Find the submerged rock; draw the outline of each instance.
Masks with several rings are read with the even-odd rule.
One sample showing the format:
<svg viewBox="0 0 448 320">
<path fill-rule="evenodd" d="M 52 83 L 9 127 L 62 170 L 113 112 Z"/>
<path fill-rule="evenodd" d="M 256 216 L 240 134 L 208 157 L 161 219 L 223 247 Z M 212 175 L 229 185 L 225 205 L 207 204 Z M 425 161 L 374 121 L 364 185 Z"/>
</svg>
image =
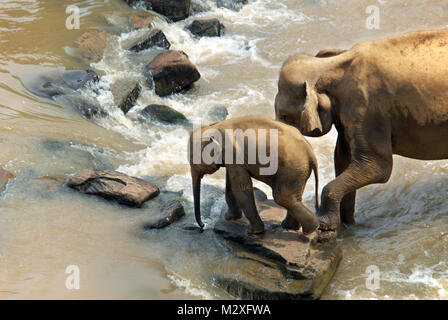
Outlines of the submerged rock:
<svg viewBox="0 0 448 320">
<path fill-rule="evenodd" d="M 208 113 L 208 117 L 209 121 L 213 122 L 218 122 L 222 121 L 226 119 L 228 115 L 228 111 L 226 107 L 222 106 L 214 106 L 216 107 L 211 108 Z"/>
<path fill-rule="evenodd" d="M 139 114 L 139 119 L 142 121 L 152 120 L 170 124 L 176 123 L 187 122 L 187 118 L 181 113 L 177 111 L 170 107 L 163 105 L 151 104 L 144 108 Z"/>
<path fill-rule="evenodd" d="M 335 240 L 323 243 L 318 242 L 318 233 L 316 232 L 307 237 L 300 232 L 294 231 L 288 231 L 281 228 L 281 223 L 286 214 L 286 210 L 278 206 L 271 200 L 264 200 L 263 192 L 257 191 L 257 205 L 261 217 L 265 224 L 266 230 L 264 234 L 256 236 L 246 234 L 250 224 L 245 218 L 235 221 L 227 221 L 223 218 L 215 224 L 214 230 L 233 257 L 222 262 L 214 278 L 215 284 L 236 297 L 244 299 L 318 299 L 336 271 L 342 257 L 342 251 Z"/>
<path fill-rule="evenodd" d="M 0 168 L 0 191 L 2 191 L 8 182 L 9 180 L 14 178 L 14 174 L 8 171 L 3 169 L 4 168 Z"/>
<path fill-rule="evenodd" d="M 72 94 L 70 95 L 62 95 L 55 97 L 55 101 L 68 106 L 76 110 L 87 119 L 91 119 L 95 117 L 104 117 L 108 115 L 101 107 L 98 102 L 81 95 Z"/>
<path fill-rule="evenodd" d="M 154 20 L 154 14 L 147 13 L 143 12 L 139 12 L 139 13 L 132 14 L 129 18 L 131 23 L 132 28 L 137 29 L 143 29 L 150 28 L 153 20 Z"/>
<path fill-rule="evenodd" d="M 147 222 L 144 226 L 144 230 L 156 229 L 160 229 L 164 228 L 181 219 L 185 214 L 184 208 L 181 203 L 177 200 L 167 202 L 160 207 L 160 214 L 151 218 L 151 220 Z"/>
<path fill-rule="evenodd" d="M 238 11 L 245 5 L 248 4 L 248 0 L 215 0 L 217 8 L 218 7 L 222 7 L 233 10 Z"/>
<path fill-rule="evenodd" d="M 154 82 L 155 90 L 156 94 L 160 96 L 165 96 L 182 90 L 191 86 L 195 82 L 200 79 L 200 74 L 197 69 L 189 60 L 187 55 L 180 51 L 170 50 L 160 54 L 146 66 L 145 73 L 149 83 Z"/>
<path fill-rule="evenodd" d="M 133 207 L 141 207 L 143 203 L 157 196 L 160 192 L 158 187 L 144 180 L 126 175 L 119 172 L 107 170 L 103 170 L 85 169 L 70 177 L 67 182 L 68 186 L 83 193 L 102 197 L 109 200 L 113 200 L 119 203 Z"/>
<path fill-rule="evenodd" d="M 157 29 L 151 31 L 151 32 L 145 40 L 139 42 L 133 46 L 129 49 L 130 51 L 139 52 L 153 47 L 157 47 L 165 49 L 169 49 L 171 45 L 165 35 L 161 30 Z"/>
<path fill-rule="evenodd" d="M 77 41 L 82 57 L 88 60 L 94 61 L 96 62 L 102 59 L 104 51 L 106 47 L 107 43 L 107 38 L 111 33 L 107 31 L 103 30 L 99 30 L 94 28 L 89 28 L 79 37 Z"/>
<path fill-rule="evenodd" d="M 135 80 L 122 79 L 117 81 L 111 85 L 111 91 L 114 98 L 114 103 L 126 114 L 135 104 L 142 90 L 141 85 Z"/>
<path fill-rule="evenodd" d="M 140 4 L 147 9 L 158 13 L 164 16 L 173 21 L 177 21 L 185 19 L 189 16 L 191 0 L 142 0 L 138 1 L 134 0 L 124 0 L 127 4 L 134 7 L 139 4 Z"/>
<path fill-rule="evenodd" d="M 32 183 L 31 184 L 31 188 L 41 195 L 49 194 L 55 192 L 61 188 L 62 188 L 67 178 L 65 175 L 55 175 L 53 176 L 45 176 L 34 179 Z"/>
<path fill-rule="evenodd" d="M 198 37 L 217 37 L 223 35 L 225 28 L 223 24 L 221 24 L 219 20 L 215 18 L 211 19 L 205 20 L 194 20 L 187 28 L 192 34 Z"/>
</svg>

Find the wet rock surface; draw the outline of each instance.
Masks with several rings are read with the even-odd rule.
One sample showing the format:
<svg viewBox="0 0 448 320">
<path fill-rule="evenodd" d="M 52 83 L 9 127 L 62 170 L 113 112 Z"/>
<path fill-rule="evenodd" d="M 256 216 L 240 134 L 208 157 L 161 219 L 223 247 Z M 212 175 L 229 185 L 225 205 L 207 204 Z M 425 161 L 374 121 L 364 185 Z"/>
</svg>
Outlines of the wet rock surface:
<svg viewBox="0 0 448 320">
<path fill-rule="evenodd" d="M 114 102 L 123 112 L 125 115 L 133 107 L 134 107 L 137 100 L 142 90 L 141 86 L 137 81 L 129 79 L 121 79 L 112 84 L 110 88 L 114 98 Z"/>
<path fill-rule="evenodd" d="M 164 16 L 173 21 L 177 21 L 185 19 L 189 16 L 191 0 L 142 0 L 138 1 L 134 0 L 124 0 L 127 4 L 134 7 L 140 4 L 147 9 L 158 13 Z"/>
<path fill-rule="evenodd" d="M 129 18 L 131 25 L 133 29 L 143 29 L 150 28 L 151 24 L 154 19 L 154 15 L 152 14 L 147 13 L 143 12 L 139 12 L 139 13 L 132 14 Z"/>
<path fill-rule="evenodd" d="M 226 107 L 222 106 L 216 106 L 212 108 L 211 108 L 208 113 L 208 120 L 213 123 L 215 122 L 219 122 L 224 120 L 227 119 L 228 113 L 228 111 Z"/>
<path fill-rule="evenodd" d="M 194 20 L 187 28 L 194 36 L 199 37 L 218 37 L 223 35 L 225 28 L 223 24 L 221 24 L 219 20 L 215 18 L 211 19 L 205 20 Z"/>
<path fill-rule="evenodd" d="M 129 50 L 135 52 L 139 52 L 153 47 L 157 47 L 165 49 L 169 49 L 171 46 L 170 42 L 168 40 L 165 35 L 161 30 L 157 29 L 153 30 L 152 30 L 145 40 L 143 40 L 132 46 Z"/>
<path fill-rule="evenodd" d="M 160 214 L 154 216 L 143 226 L 144 230 L 159 229 L 164 228 L 181 219 L 185 214 L 184 208 L 181 203 L 177 200 L 172 200 L 160 206 Z"/>
<path fill-rule="evenodd" d="M 103 170 L 85 169 L 70 177 L 67 181 L 67 186 L 86 194 L 99 196 L 108 200 L 113 200 L 119 203 L 133 207 L 140 207 L 147 201 L 155 197 L 160 193 L 159 188 L 151 183 L 141 179 L 129 176 L 119 172 L 107 170 Z"/>
<path fill-rule="evenodd" d="M 239 11 L 244 5 L 248 4 L 248 0 L 215 0 L 216 6 L 218 7 L 230 9 L 235 11 Z"/>
<path fill-rule="evenodd" d="M 36 192 L 42 195 L 53 193 L 57 191 L 62 188 L 64 184 L 67 179 L 67 175 L 54 175 L 50 176 L 45 176 L 34 179 L 32 183 L 31 184 L 31 188 Z"/>
<path fill-rule="evenodd" d="M 156 94 L 163 97 L 190 87 L 195 82 L 200 79 L 200 75 L 197 69 L 189 60 L 186 54 L 180 51 L 170 50 L 160 54 L 146 66 L 145 73 L 149 83 L 154 84 Z"/>
<path fill-rule="evenodd" d="M 14 178 L 14 174 L 8 171 L 3 169 L 4 168 L 0 168 L 0 192 L 4 189 L 9 180 Z"/>
<path fill-rule="evenodd" d="M 94 61 L 96 62 L 102 59 L 104 51 L 106 47 L 107 43 L 107 38 L 111 33 L 107 31 L 93 28 L 89 28 L 78 38 L 77 43 L 79 46 L 82 58 L 86 59 L 90 61 Z"/>
<path fill-rule="evenodd" d="M 139 114 L 139 119 L 144 122 L 149 121 L 158 121 L 164 123 L 171 124 L 187 122 L 187 118 L 181 113 L 168 106 L 162 105 L 152 104 L 144 108 Z"/>
<path fill-rule="evenodd" d="M 307 237 L 299 231 L 287 231 L 281 228 L 281 223 L 286 215 L 286 210 L 276 205 L 274 201 L 264 199 L 263 192 L 257 191 L 257 205 L 261 217 L 265 224 L 266 230 L 264 234 L 257 236 L 247 234 L 249 224 L 245 218 L 235 221 L 225 221 L 223 217 L 216 224 L 214 228 L 215 233 L 222 239 L 222 243 L 227 247 L 232 257 L 220 263 L 220 268 L 214 277 L 215 284 L 228 292 L 232 295 L 244 299 L 318 299 L 335 273 L 342 258 L 342 251 L 335 240 L 322 243 L 318 241 L 318 233 L 316 232 Z"/>
</svg>

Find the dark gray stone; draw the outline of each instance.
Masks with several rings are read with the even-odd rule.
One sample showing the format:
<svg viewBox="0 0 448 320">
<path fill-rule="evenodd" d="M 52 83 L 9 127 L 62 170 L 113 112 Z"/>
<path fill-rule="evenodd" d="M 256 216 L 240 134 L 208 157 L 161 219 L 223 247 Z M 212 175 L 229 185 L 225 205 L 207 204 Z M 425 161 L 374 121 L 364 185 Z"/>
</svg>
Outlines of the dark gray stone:
<svg viewBox="0 0 448 320">
<path fill-rule="evenodd" d="M 119 172 L 106 170 L 85 169 L 70 177 L 67 182 L 68 186 L 83 193 L 91 195 L 96 195 L 106 199 L 114 200 L 121 204 L 127 205 L 133 207 L 141 207 L 143 203 L 157 196 L 160 192 L 157 186 L 156 186 L 151 183 L 141 179 L 129 176 Z"/>
<path fill-rule="evenodd" d="M 181 113 L 167 106 L 163 105 L 152 104 L 144 108 L 139 114 L 139 119 L 142 121 L 146 121 L 150 120 L 157 121 L 170 124 L 179 123 L 183 123 L 188 121 L 186 117 Z"/>
<path fill-rule="evenodd" d="M 222 7 L 236 11 L 239 11 L 244 5 L 248 4 L 248 0 L 215 0 L 217 7 Z"/>
<path fill-rule="evenodd" d="M 211 19 L 205 20 L 194 20 L 191 25 L 190 24 L 187 28 L 194 36 L 199 37 L 217 37 L 223 35 L 225 28 L 223 24 L 221 24 L 219 20 L 215 18 Z"/>
<path fill-rule="evenodd" d="M 127 4 L 134 7 L 140 4 L 147 9 L 158 13 L 162 15 L 175 22 L 176 21 L 182 20 L 188 17 L 190 12 L 190 8 L 191 0 L 142 0 L 138 1 L 134 0 L 124 0 Z"/>
<path fill-rule="evenodd" d="M 160 207 L 160 214 L 153 217 L 144 225 L 144 230 L 157 229 L 161 229 L 166 227 L 179 220 L 184 216 L 185 216 L 185 212 L 183 207 L 181 203 L 177 200 L 167 202 Z"/>
<path fill-rule="evenodd" d="M 139 52 L 153 47 L 157 47 L 165 49 L 169 49 L 171 45 L 165 35 L 161 30 L 157 29 L 154 30 L 153 29 L 145 40 L 139 42 L 131 47 L 129 50 L 135 52 Z"/>
<path fill-rule="evenodd" d="M 111 85 L 111 91 L 113 95 L 115 104 L 122 110 L 125 115 L 135 104 L 142 90 L 142 88 L 138 81 L 126 79 L 122 79 Z"/>
<path fill-rule="evenodd" d="M 228 114 L 227 108 L 222 106 L 216 106 L 212 108 L 211 108 L 208 113 L 208 119 L 212 122 L 219 122 L 224 120 L 227 118 Z"/>
</svg>

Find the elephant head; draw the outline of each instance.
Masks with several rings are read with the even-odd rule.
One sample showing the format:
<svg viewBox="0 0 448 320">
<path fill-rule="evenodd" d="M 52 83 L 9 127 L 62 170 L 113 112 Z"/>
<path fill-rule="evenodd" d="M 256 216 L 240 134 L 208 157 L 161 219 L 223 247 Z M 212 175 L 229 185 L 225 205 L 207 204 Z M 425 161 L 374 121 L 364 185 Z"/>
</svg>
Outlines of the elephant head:
<svg viewBox="0 0 448 320">
<path fill-rule="evenodd" d="M 276 119 L 287 124 L 297 127 L 303 135 L 314 137 L 322 136 L 329 132 L 333 124 L 332 113 L 332 99 L 326 91 L 316 87 L 321 74 L 325 72 L 326 66 L 320 58 L 302 54 L 298 54 L 289 58 L 283 65 L 280 74 L 278 85 L 278 92 L 275 99 L 275 105 Z"/>
<path fill-rule="evenodd" d="M 197 130 L 191 134 L 188 147 L 190 168 L 192 180 L 195 216 L 197 222 L 202 231 L 204 225 L 201 219 L 200 204 L 201 180 L 205 174 L 212 174 L 222 167 L 222 138 L 221 131 L 208 127 L 204 127 L 204 128 Z"/>
</svg>

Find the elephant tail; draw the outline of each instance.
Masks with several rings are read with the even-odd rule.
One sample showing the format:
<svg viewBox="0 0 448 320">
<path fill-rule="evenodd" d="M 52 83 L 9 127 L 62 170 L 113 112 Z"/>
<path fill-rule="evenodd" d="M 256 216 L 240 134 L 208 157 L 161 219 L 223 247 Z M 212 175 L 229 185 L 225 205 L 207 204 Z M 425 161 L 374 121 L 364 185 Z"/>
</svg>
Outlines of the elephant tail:
<svg viewBox="0 0 448 320">
<path fill-rule="evenodd" d="M 315 206 L 317 212 L 319 209 L 319 182 L 318 169 L 318 165 L 317 160 L 315 156 L 313 156 L 312 163 L 312 168 L 314 173 L 315 181 Z"/>
</svg>

